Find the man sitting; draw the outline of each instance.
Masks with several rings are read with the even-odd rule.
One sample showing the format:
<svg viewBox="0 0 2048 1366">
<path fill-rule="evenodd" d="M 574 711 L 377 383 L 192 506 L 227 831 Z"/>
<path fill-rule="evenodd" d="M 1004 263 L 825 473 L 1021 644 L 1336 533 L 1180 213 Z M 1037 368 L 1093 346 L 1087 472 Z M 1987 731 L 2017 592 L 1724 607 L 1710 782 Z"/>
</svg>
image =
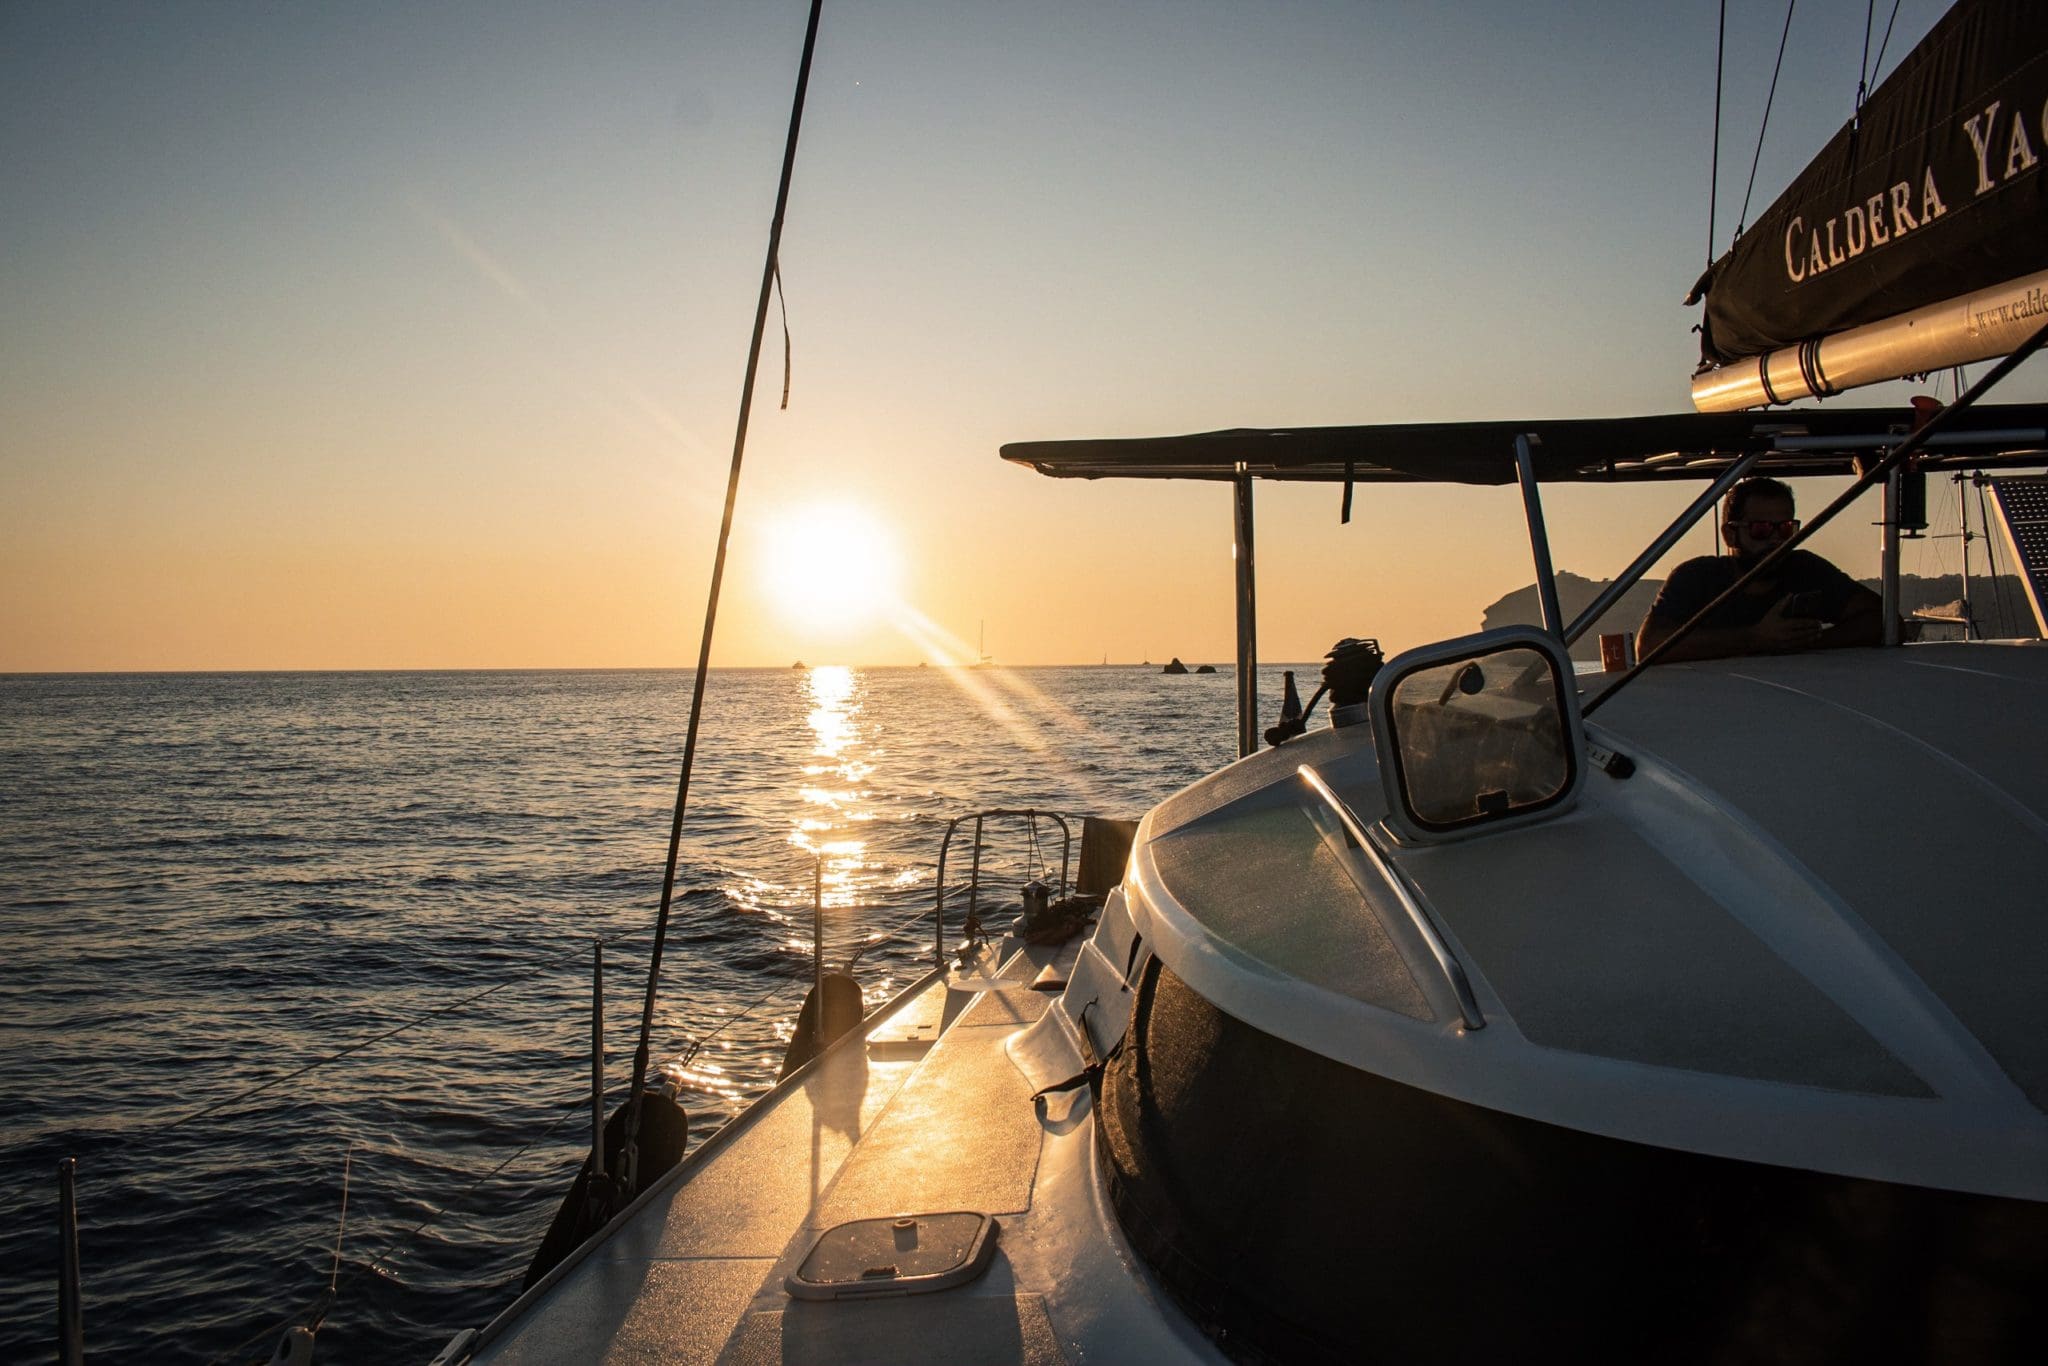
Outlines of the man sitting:
<svg viewBox="0 0 2048 1366">
<path fill-rule="evenodd" d="M 1750 583 L 1656 660 L 1661 663 L 1740 655 L 1879 644 L 1883 639 L 1881 599 L 1826 560 L 1802 549 L 1781 558 L 1768 574 Z M 1646 655 L 1798 529 L 1792 490 L 1775 479 L 1754 476 L 1739 483 L 1725 498 L 1722 534 L 1733 555 L 1699 557 L 1679 565 L 1669 577 L 1640 627 L 1637 640 L 1638 655 Z"/>
</svg>

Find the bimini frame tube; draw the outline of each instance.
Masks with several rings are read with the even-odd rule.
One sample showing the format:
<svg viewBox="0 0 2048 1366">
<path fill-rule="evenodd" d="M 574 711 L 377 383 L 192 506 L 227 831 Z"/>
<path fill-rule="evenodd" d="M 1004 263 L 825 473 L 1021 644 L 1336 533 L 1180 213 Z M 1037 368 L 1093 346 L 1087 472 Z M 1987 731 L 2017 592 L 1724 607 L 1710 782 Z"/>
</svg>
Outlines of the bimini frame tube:
<svg viewBox="0 0 2048 1366">
<path fill-rule="evenodd" d="M 1746 474 L 1764 452 L 1758 449 L 1738 458 L 1701 494 L 1619 575 L 1575 618 L 1565 631 L 1564 639 L 1567 646 L 1575 642 L 1630 590 L 1726 492 Z"/>
<path fill-rule="evenodd" d="M 1851 388 L 2006 355 L 2029 338 L 2048 314 L 2048 270 L 1973 293 L 1702 372 L 1692 379 L 1693 406 L 1700 412 L 1726 412 L 1832 394 Z"/>
<path fill-rule="evenodd" d="M 1256 587 L 1254 557 L 1254 528 L 1253 481 L 1244 463 L 1238 462 L 1234 479 L 1234 529 L 1233 548 L 1236 588 L 1236 669 L 1239 758 L 1256 753 L 1259 745 L 1256 663 Z"/>
<path fill-rule="evenodd" d="M 1901 643 L 1900 602 L 1900 574 L 1901 558 L 1900 537 L 1901 497 L 1904 472 L 1903 467 L 1893 469 L 1887 476 L 1883 485 L 1880 553 L 1883 630 L 1882 644 L 1894 647 Z"/>
<path fill-rule="evenodd" d="M 2044 324 L 1967 390 L 1953 400 L 1859 477 L 1816 516 L 1805 522 L 1791 538 L 1780 543 L 1660 642 L 1647 651 L 1605 691 L 1585 702 L 1581 715 L 1588 717 L 1605 705 L 1716 610 L 1778 564 L 1873 485 L 1884 480 L 1904 462 L 1938 437 L 1956 414 L 1966 410 L 2048 343 L 2048 322 Z"/>
<path fill-rule="evenodd" d="M 1533 459 L 1532 438 L 1526 434 L 1515 437 L 1516 460 L 1537 579 L 1544 629 L 1561 641 L 1565 640 L 1566 626 L 1561 613 Z"/>
</svg>

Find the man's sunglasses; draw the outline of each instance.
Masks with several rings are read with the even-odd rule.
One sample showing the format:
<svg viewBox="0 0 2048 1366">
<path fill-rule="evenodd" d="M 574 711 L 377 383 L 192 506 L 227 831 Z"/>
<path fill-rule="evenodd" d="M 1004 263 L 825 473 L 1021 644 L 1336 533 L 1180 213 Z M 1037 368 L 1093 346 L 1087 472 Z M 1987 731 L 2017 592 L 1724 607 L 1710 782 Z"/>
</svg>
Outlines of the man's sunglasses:
<svg viewBox="0 0 2048 1366">
<path fill-rule="evenodd" d="M 1726 524 L 1729 529 L 1746 529 L 1751 537 L 1759 540 L 1788 537 L 1796 532 L 1802 523 L 1797 519 L 1789 519 L 1781 521 L 1755 520 L 1731 521 Z"/>
</svg>

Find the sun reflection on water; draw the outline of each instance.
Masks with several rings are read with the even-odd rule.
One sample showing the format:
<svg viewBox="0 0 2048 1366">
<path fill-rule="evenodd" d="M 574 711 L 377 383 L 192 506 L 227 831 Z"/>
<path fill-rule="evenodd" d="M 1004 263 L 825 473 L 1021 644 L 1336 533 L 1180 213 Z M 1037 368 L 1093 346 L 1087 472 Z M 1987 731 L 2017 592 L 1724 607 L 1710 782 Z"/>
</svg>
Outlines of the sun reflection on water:
<svg viewBox="0 0 2048 1366">
<path fill-rule="evenodd" d="M 862 752 L 866 736 L 860 720 L 864 679 L 854 670 L 844 666 L 819 666 L 808 670 L 803 688 L 810 706 L 806 720 L 813 734 L 813 746 L 796 795 L 805 813 L 794 821 L 789 843 L 818 859 L 822 900 L 825 908 L 849 908 L 859 905 L 862 875 L 867 869 L 868 842 L 858 828 L 873 817 L 863 785 L 876 769 Z"/>
</svg>

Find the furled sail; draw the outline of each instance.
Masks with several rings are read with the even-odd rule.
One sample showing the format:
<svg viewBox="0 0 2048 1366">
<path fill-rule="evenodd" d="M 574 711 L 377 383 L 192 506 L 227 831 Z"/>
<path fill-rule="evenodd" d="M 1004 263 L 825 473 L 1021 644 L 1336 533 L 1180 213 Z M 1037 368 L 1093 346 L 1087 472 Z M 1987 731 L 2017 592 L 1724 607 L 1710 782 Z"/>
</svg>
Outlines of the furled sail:
<svg viewBox="0 0 2048 1366">
<path fill-rule="evenodd" d="M 2048 4 L 2040 0 L 1961 0 L 1867 100 L 1861 112 L 1703 276 L 1688 302 L 1705 298 L 1701 369 L 1693 384 L 1695 405 L 1710 412 L 1784 401 L 2006 353 L 2048 320 Z"/>
</svg>

